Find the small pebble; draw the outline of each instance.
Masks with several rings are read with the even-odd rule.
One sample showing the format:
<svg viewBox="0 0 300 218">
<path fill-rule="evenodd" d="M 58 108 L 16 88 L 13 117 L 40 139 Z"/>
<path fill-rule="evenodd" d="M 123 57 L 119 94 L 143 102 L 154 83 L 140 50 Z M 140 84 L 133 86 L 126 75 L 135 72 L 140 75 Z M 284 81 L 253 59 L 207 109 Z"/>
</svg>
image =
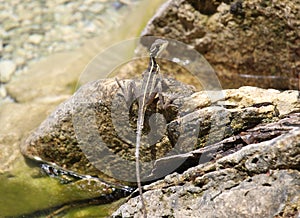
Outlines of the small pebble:
<svg viewBox="0 0 300 218">
<path fill-rule="evenodd" d="M 103 11 L 105 7 L 104 6 L 104 5 L 99 3 L 95 3 L 89 7 L 89 11 L 93 12 L 93 13 L 97 14 Z"/>
<path fill-rule="evenodd" d="M 3 26 L 6 31 L 9 31 L 18 27 L 19 27 L 19 22 L 14 20 L 9 20 L 4 22 L 3 21 Z"/>
<path fill-rule="evenodd" d="M 40 44 L 43 38 L 43 36 L 42 35 L 34 34 L 32 35 L 30 35 L 28 39 L 29 42 L 36 45 Z"/>
<path fill-rule="evenodd" d="M 0 38 L 0 54 L 3 50 L 3 42 Z"/>
<path fill-rule="evenodd" d="M 6 97 L 7 96 L 7 92 L 4 86 L 2 85 L 0 85 L 0 99 L 2 99 Z"/>
<path fill-rule="evenodd" d="M 14 49 L 12 45 L 10 44 L 9 44 L 5 46 L 3 50 L 3 51 L 7 53 L 11 53 Z"/>
<path fill-rule="evenodd" d="M 14 62 L 9 60 L 2 60 L 4 61 L 0 61 L 0 82 L 5 83 L 9 82 L 16 69 L 16 66 Z"/>
<path fill-rule="evenodd" d="M 19 66 L 23 66 L 25 63 L 25 59 L 22 57 L 17 57 L 15 60 L 16 65 L 19 67 Z"/>
<path fill-rule="evenodd" d="M 116 1 L 112 3 L 112 6 L 117 10 L 124 6 L 125 4 L 119 1 Z"/>
</svg>

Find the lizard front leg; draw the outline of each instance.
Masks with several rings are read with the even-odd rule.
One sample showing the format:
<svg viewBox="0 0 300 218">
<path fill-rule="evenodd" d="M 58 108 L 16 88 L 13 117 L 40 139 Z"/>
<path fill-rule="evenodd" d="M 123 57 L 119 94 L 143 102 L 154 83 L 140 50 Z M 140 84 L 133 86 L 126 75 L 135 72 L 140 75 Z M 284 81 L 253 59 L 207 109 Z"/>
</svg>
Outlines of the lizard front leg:
<svg viewBox="0 0 300 218">
<path fill-rule="evenodd" d="M 132 104 L 137 97 L 136 94 L 137 87 L 135 81 L 130 80 L 126 82 L 122 80 L 122 85 L 121 82 L 116 77 L 115 79 L 116 81 L 121 90 L 121 91 L 126 103 L 127 108 L 129 111 Z"/>
</svg>

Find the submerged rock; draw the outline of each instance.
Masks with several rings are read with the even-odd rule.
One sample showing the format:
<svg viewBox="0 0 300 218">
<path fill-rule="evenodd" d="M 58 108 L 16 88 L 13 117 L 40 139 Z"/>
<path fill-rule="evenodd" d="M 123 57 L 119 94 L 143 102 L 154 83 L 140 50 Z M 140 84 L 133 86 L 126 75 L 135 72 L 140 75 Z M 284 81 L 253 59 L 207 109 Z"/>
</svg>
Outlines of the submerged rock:
<svg viewBox="0 0 300 218">
<path fill-rule="evenodd" d="M 178 40 L 191 45 L 203 55 L 216 71 L 224 88 L 237 88 L 244 85 L 256 86 L 265 88 L 288 89 L 299 89 L 300 55 L 300 40 L 299 42 L 300 28 L 299 16 L 300 10 L 300 1 L 291 1 L 287 0 L 279 1 L 242 0 L 232 1 L 220 1 L 168 0 L 160 9 L 148 23 L 142 34 L 143 36 L 154 35 Z"/>
<path fill-rule="evenodd" d="M 5 83 L 9 82 L 12 76 L 16 69 L 16 66 L 14 62 L 9 60 L 2 60 L 4 61 L 0 61 L 0 81 L 1 83 Z"/>
</svg>

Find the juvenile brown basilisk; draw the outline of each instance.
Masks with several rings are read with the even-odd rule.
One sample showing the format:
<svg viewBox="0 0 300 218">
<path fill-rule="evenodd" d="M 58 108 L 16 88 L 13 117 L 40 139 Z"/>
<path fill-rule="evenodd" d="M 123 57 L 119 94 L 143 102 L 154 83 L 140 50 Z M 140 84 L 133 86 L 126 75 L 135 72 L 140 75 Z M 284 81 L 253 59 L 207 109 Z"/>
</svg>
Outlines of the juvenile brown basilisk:
<svg viewBox="0 0 300 218">
<path fill-rule="evenodd" d="M 139 152 L 141 144 L 142 131 L 144 124 L 145 112 L 148 106 L 153 100 L 157 94 L 161 94 L 158 92 L 161 91 L 161 86 L 160 82 L 159 75 L 160 68 L 156 61 L 156 59 L 167 46 L 169 41 L 158 39 L 151 45 L 150 50 L 150 57 L 148 69 L 143 73 L 143 77 L 141 87 L 141 89 L 137 92 L 141 94 L 138 97 L 138 107 L 139 105 L 138 114 L 137 125 L 136 146 L 135 150 L 136 170 L 136 174 L 139 193 L 141 198 L 142 206 L 144 217 L 147 217 L 147 213 L 145 203 L 143 196 L 141 182 L 139 160 L 140 162 L 140 156 Z"/>
<path fill-rule="evenodd" d="M 142 191 L 141 179 L 140 168 L 140 150 L 141 144 L 142 132 L 144 125 L 145 113 L 147 108 L 155 98 L 158 93 L 161 105 L 165 106 L 161 95 L 162 88 L 161 79 L 159 74 L 160 68 L 156 61 L 156 59 L 168 45 L 168 41 L 160 39 L 157 39 L 151 46 L 149 50 L 149 64 L 147 70 L 143 73 L 142 78 L 142 83 L 138 88 L 135 83 L 131 84 L 128 91 L 116 78 L 116 81 L 121 89 L 125 98 L 128 110 L 130 107 L 130 103 L 132 103 L 132 97 L 135 96 L 138 102 L 138 114 L 137 123 L 136 142 L 135 146 L 136 174 L 138 189 L 141 198 L 142 206 L 142 210 L 145 218 L 147 217 L 147 213 Z M 133 91 L 135 93 L 130 93 Z"/>
</svg>

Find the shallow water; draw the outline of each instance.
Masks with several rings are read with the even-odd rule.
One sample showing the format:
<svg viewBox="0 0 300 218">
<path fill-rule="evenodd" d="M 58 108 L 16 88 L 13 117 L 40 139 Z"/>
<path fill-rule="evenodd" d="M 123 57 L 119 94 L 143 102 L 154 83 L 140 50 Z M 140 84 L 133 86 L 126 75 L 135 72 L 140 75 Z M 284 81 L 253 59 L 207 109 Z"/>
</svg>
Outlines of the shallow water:
<svg viewBox="0 0 300 218">
<path fill-rule="evenodd" d="M 42 217 L 57 212 L 61 208 L 65 209 L 59 215 L 59 217 L 89 217 L 93 214 L 97 213 L 96 217 L 107 216 L 111 211 L 115 204 L 107 205 L 97 205 L 97 201 L 94 201 L 95 205 L 89 199 L 98 198 L 101 192 L 100 190 L 95 190 L 86 184 L 73 182 L 66 184 L 62 184 L 59 180 L 46 176 L 41 171 L 36 165 L 27 166 L 26 162 L 20 158 L 12 172 L 0 175 L 0 194 L 0 205 L 1 217 Z M 72 205 L 63 207 L 63 205 L 68 205 Z"/>
</svg>

